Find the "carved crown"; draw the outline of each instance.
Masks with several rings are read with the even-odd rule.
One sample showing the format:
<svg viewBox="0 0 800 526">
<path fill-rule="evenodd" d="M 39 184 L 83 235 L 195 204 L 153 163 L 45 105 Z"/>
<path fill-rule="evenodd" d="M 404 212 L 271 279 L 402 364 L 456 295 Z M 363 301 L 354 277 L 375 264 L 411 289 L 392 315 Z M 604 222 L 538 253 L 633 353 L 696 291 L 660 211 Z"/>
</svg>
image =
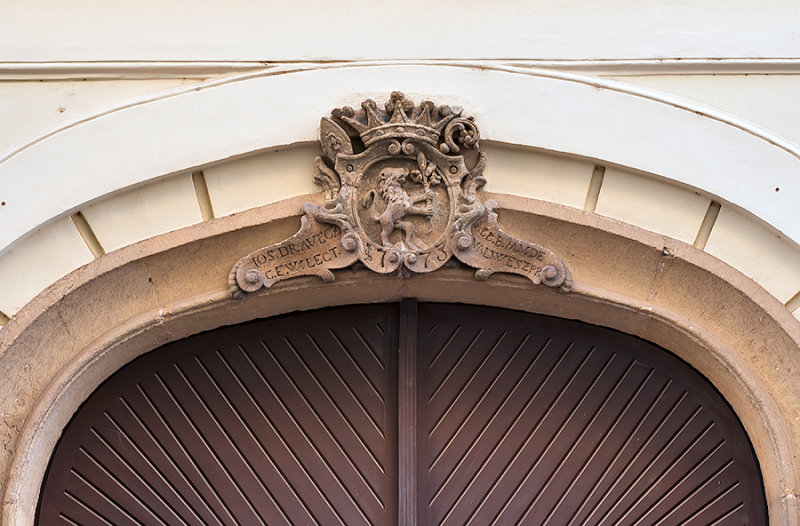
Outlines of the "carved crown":
<svg viewBox="0 0 800 526">
<path fill-rule="evenodd" d="M 401 141 L 407 138 L 412 138 L 438 146 L 443 153 L 458 152 L 460 148 L 452 139 L 457 135 L 457 141 L 462 147 L 477 148 L 478 138 L 477 130 L 472 122 L 472 117 L 466 118 L 461 117 L 462 108 L 448 105 L 436 106 L 432 101 L 424 101 L 418 106 L 406 98 L 403 93 L 394 91 L 382 111 L 373 99 L 368 99 L 361 103 L 362 111 L 356 112 L 353 108 L 348 106 L 332 111 L 332 117 L 341 124 L 345 124 L 357 133 L 366 147 L 378 141 L 394 139 Z M 439 144 L 443 134 L 445 141 Z"/>
</svg>

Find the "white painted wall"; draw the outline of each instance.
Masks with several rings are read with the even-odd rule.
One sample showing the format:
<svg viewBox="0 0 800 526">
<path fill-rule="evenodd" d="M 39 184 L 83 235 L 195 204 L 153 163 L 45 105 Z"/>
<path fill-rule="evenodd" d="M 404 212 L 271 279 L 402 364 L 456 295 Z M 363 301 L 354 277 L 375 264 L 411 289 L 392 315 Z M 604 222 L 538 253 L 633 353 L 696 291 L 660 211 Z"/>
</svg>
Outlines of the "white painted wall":
<svg viewBox="0 0 800 526">
<path fill-rule="evenodd" d="M 133 100 L 141 100 L 149 95 L 189 84 L 198 80 L 177 79 L 105 80 L 0 80 L 0 120 L 3 124 L 3 131 L 0 135 L 0 159 L 44 137 L 59 129 L 75 124 L 109 110 L 120 107 Z"/>
<path fill-rule="evenodd" d="M 643 75 L 611 76 L 616 80 L 637 85 L 650 87 L 667 93 L 712 106 L 728 113 L 745 119 L 795 144 L 800 144 L 800 74 L 728 74 L 720 75 L 698 74 L 680 74 L 676 75 Z"/>
<path fill-rule="evenodd" d="M 0 31 L 3 36 L 2 61 L 16 62 L 153 60 L 264 61 L 412 59 L 657 59 L 684 58 L 798 57 L 800 6 L 795 0 L 711 0 L 695 2 L 612 0 L 510 1 L 488 3 L 475 0 L 409 0 L 401 3 L 363 0 L 338 1 L 300 0 L 292 2 L 236 0 L 142 0 L 135 2 L 109 2 L 102 0 L 14 0 L 4 3 Z"/>
</svg>

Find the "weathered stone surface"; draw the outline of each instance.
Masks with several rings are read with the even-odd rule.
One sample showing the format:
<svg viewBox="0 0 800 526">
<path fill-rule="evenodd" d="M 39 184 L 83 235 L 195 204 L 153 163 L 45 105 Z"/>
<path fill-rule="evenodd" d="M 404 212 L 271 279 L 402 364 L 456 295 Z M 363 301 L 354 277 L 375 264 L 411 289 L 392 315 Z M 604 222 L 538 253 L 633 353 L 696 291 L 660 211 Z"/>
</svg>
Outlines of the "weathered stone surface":
<svg viewBox="0 0 800 526">
<path fill-rule="evenodd" d="M 504 272 L 517 274 L 527 277 L 535 284 L 543 284 L 557 288 L 565 293 L 571 291 L 573 286 L 571 274 L 563 262 L 550 250 L 535 244 L 518 239 L 504 232 L 497 223 L 497 203 L 490 199 L 486 204 L 486 213 L 469 227 L 470 233 L 460 231 L 455 234 L 452 241 L 454 254 L 462 262 L 477 269 L 476 279 L 486 279 L 494 272 Z"/>
<path fill-rule="evenodd" d="M 314 181 L 324 189 L 325 199 L 323 205 L 305 204 L 301 230 L 285 241 L 262 248 L 240 259 L 231 271 L 229 283 L 234 295 L 254 291 L 292 277 L 314 275 L 328 281 L 335 279 L 331 270 L 345 267 L 359 260 L 369 269 L 382 274 L 398 271 L 401 267 L 416 273 L 426 273 L 441 268 L 455 253 L 459 260 L 478 269 L 476 278 L 485 279 L 494 272 L 510 272 L 526 276 L 535 284 L 545 284 L 566 292 L 572 289 L 571 277 L 563 262 L 549 250 L 512 237 L 502 232 L 497 224 L 496 202 L 481 202 L 479 191 L 486 183 L 483 173 L 486 166 L 485 155 L 479 151 L 479 132 L 472 118 L 462 116 L 462 108 L 440 106 L 426 100 L 417 106 L 398 92 L 394 92 L 382 111 L 372 99 L 362 102 L 360 112 L 348 107 L 333 110 L 330 118 L 322 118 L 320 126 L 320 142 L 325 157 L 316 157 Z"/>
<path fill-rule="evenodd" d="M 352 235 L 342 237 L 342 228 L 334 224 L 326 224 L 315 219 L 315 207 L 306 205 L 304 214 L 301 219 L 301 228 L 297 233 L 285 240 L 260 249 L 238 260 L 231 273 L 232 287 L 238 286 L 243 292 L 252 292 L 264 287 L 268 288 L 278 281 L 300 276 L 315 275 L 328 282 L 334 279 L 331 269 L 344 268 L 354 263 L 358 258 L 355 252 L 357 245 Z"/>
</svg>

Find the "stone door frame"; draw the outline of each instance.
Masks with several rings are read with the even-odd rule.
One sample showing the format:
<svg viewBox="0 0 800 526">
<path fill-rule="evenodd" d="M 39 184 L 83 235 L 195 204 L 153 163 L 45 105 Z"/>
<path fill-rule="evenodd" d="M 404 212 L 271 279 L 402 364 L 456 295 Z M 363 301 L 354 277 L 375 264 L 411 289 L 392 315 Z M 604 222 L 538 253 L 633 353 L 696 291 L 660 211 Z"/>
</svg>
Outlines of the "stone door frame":
<svg viewBox="0 0 800 526">
<path fill-rule="evenodd" d="M 3 459 L 4 499 L 3 524 L 31 524 L 44 471 L 58 436 L 76 409 L 102 381 L 130 360 L 163 344 L 224 325 L 296 311 L 336 305 L 393 301 L 412 296 L 422 301 L 456 302 L 509 308 L 579 320 L 620 330 L 666 347 L 706 376 L 730 403 L 750 436 L 761 466 L 770 514 L 775 524 L 795 524 L 798 519 L 794 491 L 800 479 L 800 467 L 792 444 L 799 431 L 790 414 L 800 406 L 794 374 L 786 358 L 800 346 L 796 321 L 784 306 L 747 278 L 712 257 L 692 247 L 634 227 L 555 204 L 491 193 L 503 210 L 504 228 L 511 232 L 533 232 L 570 262 L 576 287 L 569 295 L 536 286 L 516 276 L 494 276 L 486 281 L 475 281 L 472 270 L 455 266 L 408 278 L 355 269 L 338 270 L 336 281 L 327 284 L 315 277 L 301 278 L 239 300 L 231 297 L 226 280 L 228 271 L 239 255 L 295 231 L 299 222 L 296 212 L 307 195 L 159 236 L 116 251 L 68 275 L 39 296 L 3 329 L 0 359 L 11 383 L 6 385 L 25 420 L 3 431 L 7 452 Z"/>
</svg>

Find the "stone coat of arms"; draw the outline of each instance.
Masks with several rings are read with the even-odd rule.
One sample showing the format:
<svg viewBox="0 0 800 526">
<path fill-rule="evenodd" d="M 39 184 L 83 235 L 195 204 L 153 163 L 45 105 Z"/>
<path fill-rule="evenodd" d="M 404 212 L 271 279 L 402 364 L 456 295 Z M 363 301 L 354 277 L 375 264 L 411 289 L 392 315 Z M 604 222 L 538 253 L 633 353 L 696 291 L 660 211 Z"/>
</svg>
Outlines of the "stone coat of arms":
<svg viewBox="0 0 800 526">
<path fill-rule="evenodd" d="M 304 275 L 315 275 L 327 280 L 335 279 L 331 270 L 347 267 L 359 261 L 373 271 L 386 274 L 398 271 L 420 273 L 435 271 L 454 256 L 467 265 L 477 268 L 476 278 L 485 279 L 494 272 L 508 272 L 526 276 L 534 282 L 568 291 L 572 288 L 571 275 L 562 261 L 548 249 L 510 236 L 501 230 L 497 222 L 497 205 L 493 200 L 481 201 L 479 194 L 486 181 L 483 175 L 486 164 L 485 154 L 479 151 L 479 131 L 472 118 L 463 116 L 461 108 L 424 101 L 417 107 L 401 93 L 394 91 L 382 110 L 371 98 L 363 102 L 359 112 L 348 106 L 334 111 L 320 122 L 320 141 L 325 156 L 315 158 L 315 180 L 324 190 L 323 204 L 305 203 L 299 232 L 285 241 L 259 249 L 239 260 L 232 270 L 229 281 L 235 295 L 272 286 L 276 281 Z"/>
</svg>

